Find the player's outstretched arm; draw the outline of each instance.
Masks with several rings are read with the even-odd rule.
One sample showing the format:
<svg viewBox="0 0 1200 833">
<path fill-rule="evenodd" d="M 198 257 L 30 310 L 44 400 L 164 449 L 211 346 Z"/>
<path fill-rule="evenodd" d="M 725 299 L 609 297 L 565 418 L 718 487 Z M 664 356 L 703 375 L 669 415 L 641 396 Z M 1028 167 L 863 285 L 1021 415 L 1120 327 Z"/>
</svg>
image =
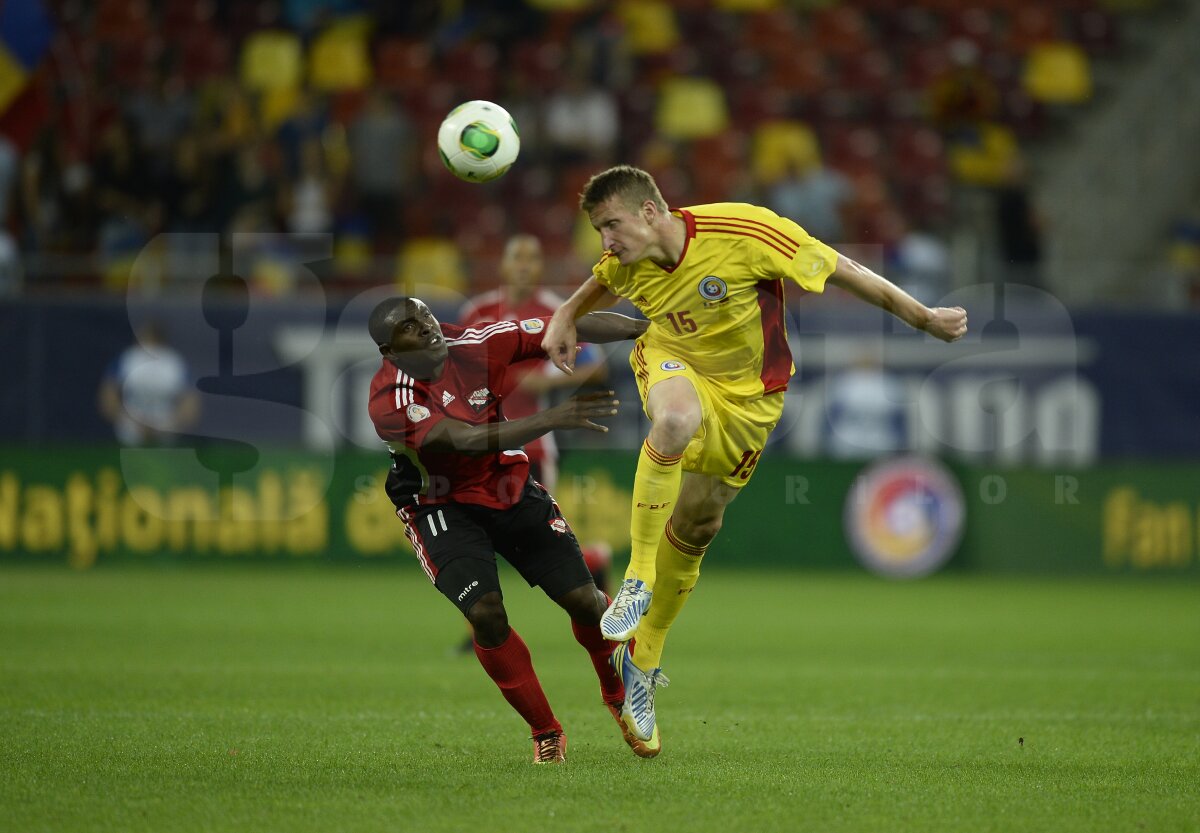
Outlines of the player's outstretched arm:
<svg viewBox="0 0 1200 833">
<path fill-rule="evenodd" d="M 577 340 L 576 319 L 599 307 L 610 306 L 617 301 L 617 296 L 613 295 L 592 276 L 554 313 L 543 338 L 542 345 L 551 361 L 561 370 L 568 374 L 573 373 L 576 354 Z"/>
<path fill-rule="evenodd" d="M 967 330 L 967 313 L 962 307 L 946 307 L 928 308 L 891 282 L 866 267 L 839 253 L 836 269 L 828 279 L 829 283 L 844 289 L 862 299 L 891 313 L 912 327 L 926 332 L 943 341 L 952 342 L 962 337 Z"/>
<path fill-rule="evenodd" d="M 443 453 L 458 453 L 472 456 L 493 453 L 501 450 L 518 448 L 539 437 L 554 430 L 582 428 L 606 433 L 609 429 L 594 420 L 615 416 L 619 403 L 612 390 L 580 395 L 569 399 L 558 405 L 527 417 L 502 422 L 473 425 L 456 420 L 444 419 L 430 430 L 421 445 L 421 449 Z"/>
<path fill-rule="evenodd" d="M 602 343 L 636 339 L 644 333 L 649 325 L 649 320 L 637 319 L 617 313 L 609 312 L 590 312 L 576 320 L 576 328 L 578 337 L 587 342 Z"/>
</svg>

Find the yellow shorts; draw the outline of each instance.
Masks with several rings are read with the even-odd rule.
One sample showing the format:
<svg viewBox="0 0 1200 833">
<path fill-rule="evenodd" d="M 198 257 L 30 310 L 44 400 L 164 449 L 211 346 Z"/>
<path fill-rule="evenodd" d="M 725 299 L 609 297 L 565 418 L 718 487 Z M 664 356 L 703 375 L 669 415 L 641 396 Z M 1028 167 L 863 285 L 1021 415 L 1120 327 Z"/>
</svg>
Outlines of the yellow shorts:
<svg viewBox="0 0 1200 833">
<path fill-rule="evenodd" d="M 729 486 L 740 489 L 749 481 L 770 433 L 779 421 L 785 399 L 782 392 L 745 400 L 730 400 L 720 387 L 694 371 L 687 362 L 674 357 L 662 349 L 639 341 L 630 355 L 630 363 L 636 378 L 644 410 L 649 389 L 664 379 L 680 376 L 689 379 L 698 394 L 702 409 L 702 424 L 685 450 L 682 464 L 684 470 L 717 478 Z"/>
</svg>

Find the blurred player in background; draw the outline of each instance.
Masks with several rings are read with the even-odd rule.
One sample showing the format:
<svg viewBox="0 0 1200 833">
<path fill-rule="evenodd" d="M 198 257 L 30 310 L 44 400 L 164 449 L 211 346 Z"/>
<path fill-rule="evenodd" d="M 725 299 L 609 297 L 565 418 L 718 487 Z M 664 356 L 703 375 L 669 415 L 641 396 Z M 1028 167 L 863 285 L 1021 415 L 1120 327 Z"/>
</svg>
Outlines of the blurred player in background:
<svg viewBox="0 0 1200 833">
<path fill-rule="evenodd" d="M 631 561 L 622 586 L 601 621 L 603 635 L 623 642 L 613 658 L 627 690 L 621 717 L 638 738 L 649 738 L 657 732 L 654 704 L 655 687 L 668 684 L 660 666 L 665 636 L 696 584 L 703 555 L 720 528 L 725 508 L 750 478 L 769 435 L 782 414 L 784 393 L 794 369 L 786 337 L 784 287 L 789 280 L 805 291 L 821 292 L 829 282 L 944 341 L 958 340 L 966 330 L 966 312 L 960 308 L 927 308 L 890 282 L 810 236 L 801 226 L 759 206 L 723 202 L 670 211 L 651 175 L 637 168 L 621 165 L 596 175 L 584 186 L 580 205 L 600 234 L 605 251 L 590 277 L 554 315 L 542 345 L 555 364 L 569 373 L 575 357 L 576 319 L 593 309 L 627 297 L 652 323 L 630 355 L 644 409 L 653 424 L 640 453 L 633 489 Z"/>
<path fill-rule="evenodd" d="M 98 404 L 101 415 L 112 424 L 117 441 L 126 446 L 172 445 L 199 419 L 199 398 L 193 386 L 187 363 L 181 354 L 169 344 L 164 328 L 158 322 L 149 322 L 138 330 L 136 343 L 125 349 L 110 365 L 99 387 Z"/>
<path fill-rule="evenodd" d="M 529 476 L 529 459 L 520 447 L 551 430 L 573 428 L 607 431 L 594 420 L 615 415 L 618 404 L 611 391 L 584 394 L 523 418 L 505 419 L 503 390 L 511 388 L 510 369 L 520 361 L 542 355 L 541 336 L 548 318 L 498 322 L 474 329 L 440 324 L 426 305 L 417 299 L 397 297 L 380 302 L 370 316 L 369 331 L 384 360 L 371 385 L 368 414 L 394 460 L 385 486 L 425 572 L 436 587 L 460 610 L 473 628 L 475 656 L 514 709 L 527 721 L 533 738 L 535 763 L 565 761 L 566 737 L 543 692 L 525 643 L 508 622 L 496 565 L 496 553 L 502 554 L 531 586 L 538 586 L 570 615 L 574 637 L 587 650 L 600 681 L 602 699 L 636 754 L 650 758 L 660 747 L 634 738 L 619 715 L 625 692 L 610 660 L 615 645 L 602 637 L 598 624 L 609 599 L 596 587 L 584 563 L 577 540 L 549 492 Z M 598 343 L 635 338 L 645 330 L 646 322 L 603 312 L 579 320 L 579 334 Z"/>
<path fill-rule="evenodd" d="M 517 320 L 552 316 L 564 300 L 542 285 L 544 261 L 540 240 L 532 234 L 517 234 L 507 241 L 499 268 L 503 286 L 470 299 L 460 312 L 459 323 L 463 325 L 504 320 Z M 607 365 L 603 353 L 595 347 L 585 345 L 577 356 L 574 375 L 564 374 L 543 356 L 519 363 L 509 375 L 512 391 L 506 391 L 506 414 L 510 419 L 528 416 L 546 407 L 550 394 L 556 391 L 577 391 L 590 385 L 602 385 L 607 379 Z M 549 433 L 526 444 L 524 449 L 529 457 L 532 477 L 553 493 L 557 490 L 559 453 L 553 434 Z M 611 563 L 611 546 L 605 541 L 584 542 L 583 554 L 598 587 L 608 594 L 608 568 Z M 470 651 L 469 637 L 463 648 Z"/>
</svg>

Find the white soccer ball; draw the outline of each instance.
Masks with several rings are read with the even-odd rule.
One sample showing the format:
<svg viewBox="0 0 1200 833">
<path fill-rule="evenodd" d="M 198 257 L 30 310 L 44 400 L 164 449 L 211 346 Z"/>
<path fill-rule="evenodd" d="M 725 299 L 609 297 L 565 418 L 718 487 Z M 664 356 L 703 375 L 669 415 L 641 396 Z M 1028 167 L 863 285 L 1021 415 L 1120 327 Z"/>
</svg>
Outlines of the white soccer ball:
<svg viewBox="0 0 1200 833">
<path fill-rule="evenodd" d="M 459 105 L 450 112 L 440 125 L 437 142 L 442 161 L 455 176 L 470 182 L 486 182 L 502 176 L 514 163 L 520 151 L 520 137 L 515 121 L 505 109 L 494 103 L 482 100 L 474 100 Z"/>
</svg>

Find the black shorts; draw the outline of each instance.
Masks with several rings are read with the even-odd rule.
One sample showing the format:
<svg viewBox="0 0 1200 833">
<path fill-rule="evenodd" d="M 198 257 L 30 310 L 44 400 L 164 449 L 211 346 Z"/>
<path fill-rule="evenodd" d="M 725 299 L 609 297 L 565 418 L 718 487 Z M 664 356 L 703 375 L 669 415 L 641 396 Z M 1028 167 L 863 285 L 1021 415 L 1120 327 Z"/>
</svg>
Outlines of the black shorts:
<svg viewBox="0 0 1200 833">
<path fill-rule="evenodd" d="M 468 504 L 454 503 L 409 507 L 398 513 L 406 525 L 407 534 L 426 573 L 437 588 L 466 615 L 476 600 L 488 592 L 501 592 L 495 555 L 502 555 L 531 586 L 539 586 L 552 600 L 593 581 L 585 563 L 576 537 L 550 494 L 532 479 L 526 483 L 519 502 L 504 510 Z"/>
</svg>

